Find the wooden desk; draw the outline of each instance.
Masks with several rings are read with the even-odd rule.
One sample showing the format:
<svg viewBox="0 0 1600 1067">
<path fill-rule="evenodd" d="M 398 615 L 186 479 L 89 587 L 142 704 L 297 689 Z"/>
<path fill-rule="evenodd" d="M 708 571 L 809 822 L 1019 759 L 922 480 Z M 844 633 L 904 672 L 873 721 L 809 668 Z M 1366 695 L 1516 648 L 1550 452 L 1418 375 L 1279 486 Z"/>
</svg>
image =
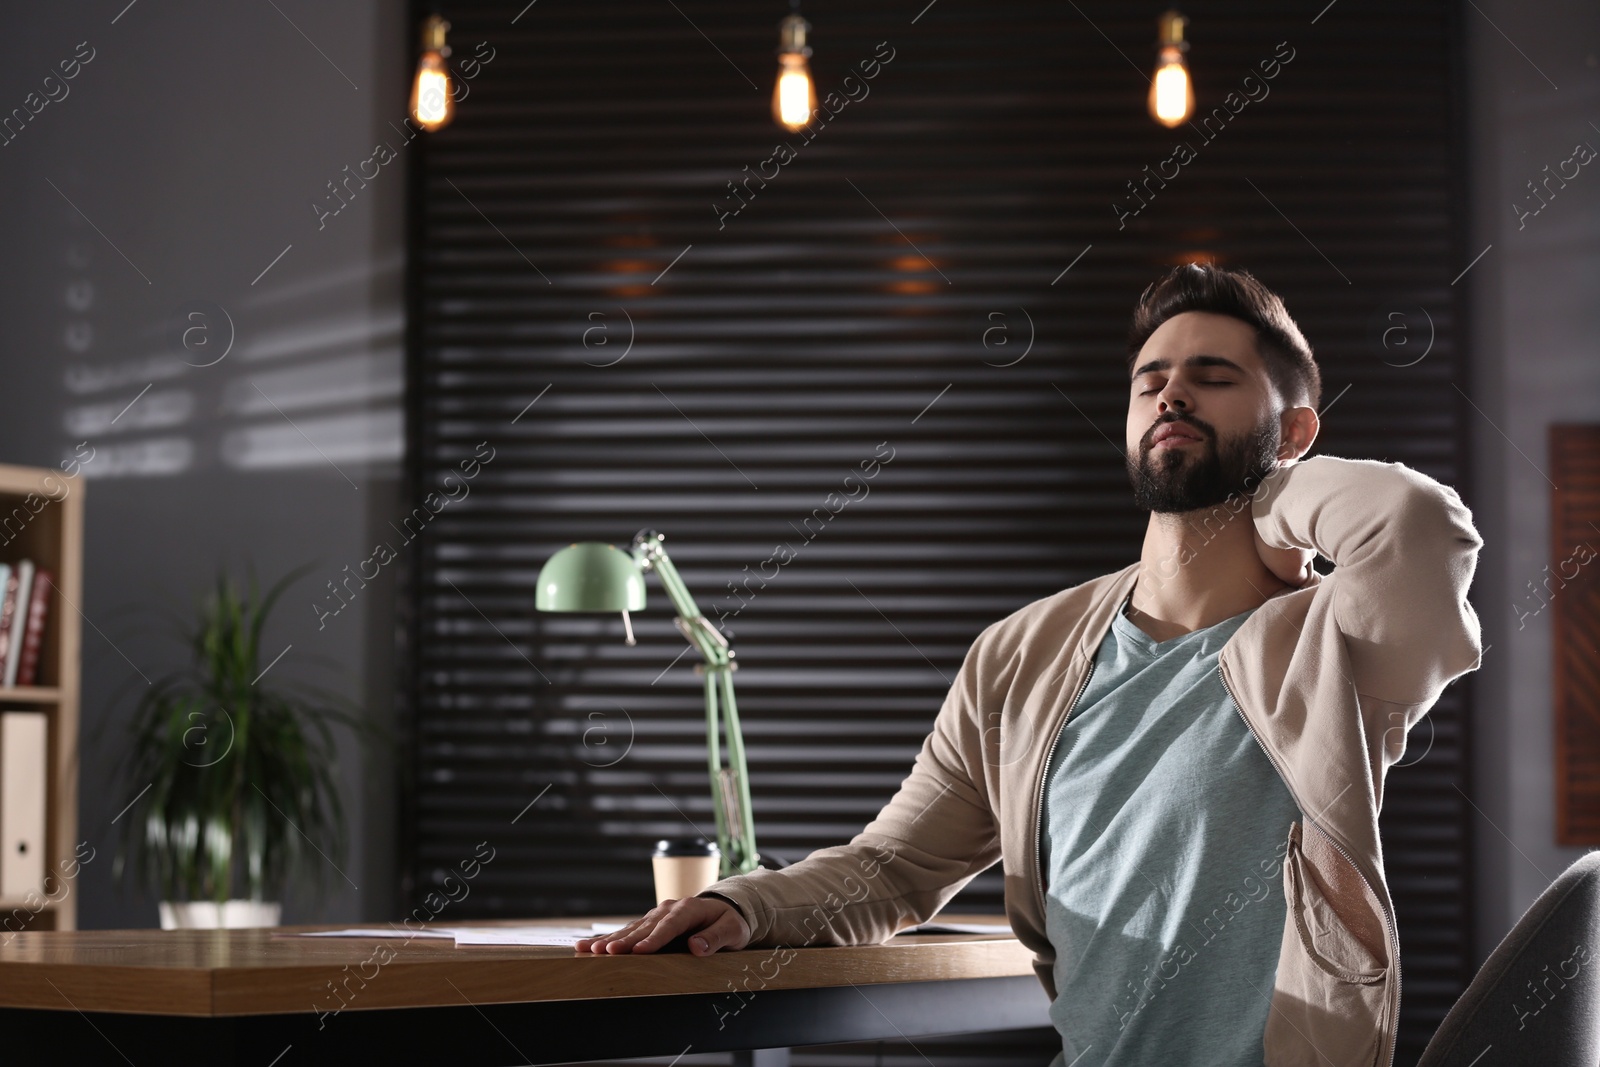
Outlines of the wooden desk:
<svg viewBox="0 0 1600 1067">
<path fill-rule="evenodd" d="M 1016 940 L 985 935 L 901 935 L 877 946 L 722 952 L 702 959 L 681 953 L 597 956 L 562 947 L 455 947 L 451 941 L 419 939 L 286 938 L 268 930 L 172 931 L 23 932 L 0 944 L 0 1046 L 6 1063 L 24 1049 L 60 1063 L 237 1065 L 268 1067 L 369 1062 L 477 1064 L 548 1063 L 731 1050 L 777 1050 L 743 1058 L 743 1063 L 784 1064 L 791 1046 L 1050 1026 L 1048 1002 L 1031 966 L 1032 955 Z M 547 920 L 558 925 L 633 918 L 618 916 Z M 940 916 L 951 921 L 994 921 L 992 916 Z"/>
</svg>

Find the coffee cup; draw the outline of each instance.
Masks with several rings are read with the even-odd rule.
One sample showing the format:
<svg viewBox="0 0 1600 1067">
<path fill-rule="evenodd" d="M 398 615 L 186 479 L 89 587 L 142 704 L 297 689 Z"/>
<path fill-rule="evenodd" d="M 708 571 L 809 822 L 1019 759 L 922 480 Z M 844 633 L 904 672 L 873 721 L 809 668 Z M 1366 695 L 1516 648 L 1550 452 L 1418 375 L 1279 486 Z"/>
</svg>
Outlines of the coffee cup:
<svg viewBox="0 0 1600 1067">
<path fill-rule="evenodd" d="M 652 858 L 657 903 L 670 899 L 681 899 L 695 896 L 719 880 L 721 854 L 718 845 L 703 838 L 663 839 L 657 842 Z"/>
</svg>

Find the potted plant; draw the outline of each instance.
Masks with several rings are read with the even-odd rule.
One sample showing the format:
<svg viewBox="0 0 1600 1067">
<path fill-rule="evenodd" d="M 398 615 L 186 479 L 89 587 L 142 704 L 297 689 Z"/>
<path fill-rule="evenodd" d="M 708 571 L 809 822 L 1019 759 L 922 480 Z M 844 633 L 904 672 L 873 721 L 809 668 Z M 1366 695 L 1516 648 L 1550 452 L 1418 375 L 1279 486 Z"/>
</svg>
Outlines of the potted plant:
<svg viewBox="0 0 1600 1067">
<path fill-rule="evenodd" d="M 276 926 L 281 914 L 281 895 L 291 880 L 311 873 L 318 887 L 344 849 L 344 820 L 337 785 L 334 725 L 349 726 L 364 740 L 371 733 L 349 701 L 320 689 L 281 683 L 282 671 L 269 675 L 261 658 L 261 635 L 278 596 L 308 569 L 301 567 L 260 596 L 253 573 L 243 594 L 223 572 L 201 603 L 194 623 L 177 629 L 192 653 L 188 665 L 152 683 L 134 709 L 124 766 L 131 788 L 146 788 L 124 825 L 115 871 L 119 879 L 128 860 L 161 896 L 160 915 L 162 928 Z"/>
</svg>

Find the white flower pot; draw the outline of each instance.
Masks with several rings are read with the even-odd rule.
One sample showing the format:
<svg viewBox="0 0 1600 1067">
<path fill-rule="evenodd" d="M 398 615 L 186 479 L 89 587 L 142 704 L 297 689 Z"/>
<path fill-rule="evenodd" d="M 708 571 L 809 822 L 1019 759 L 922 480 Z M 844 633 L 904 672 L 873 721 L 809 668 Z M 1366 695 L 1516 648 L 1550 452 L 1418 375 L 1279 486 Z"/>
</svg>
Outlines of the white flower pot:
<svg viewBox="0 0 1600 1067">
<path fill-rule="evenodd" d="M 280 903 L 235 899 L 220 904 L 211 901 L 170 902 L 164 901 L 159 904 L 160 923 L 163 930 L 273 927 L 280 924 L 281 908 Z"/>
</svg>

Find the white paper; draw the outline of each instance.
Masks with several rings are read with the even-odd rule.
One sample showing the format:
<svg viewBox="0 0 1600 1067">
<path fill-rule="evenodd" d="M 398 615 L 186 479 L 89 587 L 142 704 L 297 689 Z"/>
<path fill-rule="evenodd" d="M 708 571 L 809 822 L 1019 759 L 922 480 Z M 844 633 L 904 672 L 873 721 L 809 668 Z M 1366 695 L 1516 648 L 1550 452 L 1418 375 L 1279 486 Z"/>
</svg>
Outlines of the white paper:
<svg viewBox="0 0 1600 1067">
<path fill-rule="evenodd" d="M 595 932 L 581 928 L 542 927 L 537 929 L 487 928 L 459 931 L 455 937 L 455 943 L 458 947 L 471 946 L 574 946 L 579 939 L 596 936 Z"/>
<path fill-rule="evenodd" d="M 588 927 L 576 926 L 567 927 L 550 925 L 511 927 L 486 927 L 456 928 L 455 944 L 459 946 L 574 946 L 578 940 L 593 937 L 619 929 L 623 924 L 597 924 Z"/>
<path fill-rule="evenodd" d="M 427 928 L 420 930 L 410 930 L 398 927 L 361 927 L 342 929 L 291 933 L 287 936 L 324 937 L 403 938 L 417 937 L 424 938 L 450 939 L 454 937 L 454 928 Z"/>
<path fill-rule="evenodd" d="M 454 940 L 458 944 L 497 945 L 572 945 L 579 939 L 614 932 L 627 924 L 595 922 L 585 926 L 545 925 L 497 926 L 434 926 L 415 931 L 400 927 L 356 927 L 333 930 L 300 932 L 288 936 L 381 938 L 412 937 Z"/>
</svg>

